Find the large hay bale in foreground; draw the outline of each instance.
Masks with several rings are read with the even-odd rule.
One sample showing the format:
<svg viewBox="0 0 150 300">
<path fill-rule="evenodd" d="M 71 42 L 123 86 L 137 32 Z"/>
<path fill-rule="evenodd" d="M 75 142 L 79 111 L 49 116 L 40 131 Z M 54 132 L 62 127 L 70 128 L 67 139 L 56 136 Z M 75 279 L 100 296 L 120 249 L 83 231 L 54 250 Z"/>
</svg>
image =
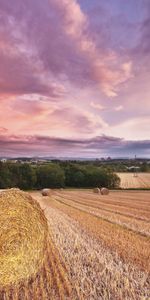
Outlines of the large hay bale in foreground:
<svg viewBox="0 0 150 300">
<path fill-rule="evenodd" d="M 95 188 L 94 187 L 93 192 L 99 194 L 100 193 L 100 189 L 99 188 Z"/>
<path fill-rule="evenodd" d="M 106 188 L 101 188 L 100 193 L 101 191 L 101 195 L 108 195 L 109 194 L 109 190 Z"/>
<path fill-rule="evenodd" d="M 51 192 L 51 190 L 47 188 L 46 188 L 42 190 L 42 195 L 45 196 L 50 196 Z"/>
<path fill-rule="evenodd" d="M 37 202 L 29 195 L 23 192 L 18 189 L 11 189 L 0 193 L 0 289 L 4 288 L 10 285 L 15 285 L 26 280 L 35 276 L 38 272 L 42 266 L 45 258 L 46 246 L 47 248 L 48 229 L 47 220 L 42 210 Z"/>
</svg>

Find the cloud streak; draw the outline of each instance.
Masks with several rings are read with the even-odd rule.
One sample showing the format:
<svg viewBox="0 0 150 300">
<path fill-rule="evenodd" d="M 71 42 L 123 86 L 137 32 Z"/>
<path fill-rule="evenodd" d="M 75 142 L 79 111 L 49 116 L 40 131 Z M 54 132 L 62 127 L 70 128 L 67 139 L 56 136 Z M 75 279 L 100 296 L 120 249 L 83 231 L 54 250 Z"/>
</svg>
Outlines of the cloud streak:
<svg viewBox="0 0 150 300">
<path fill-rule="evenodd" d="M 14 135 L 10 136 L 6 136 L 2 134 L 0 136 L 0 145 L 2 153 L 6 156 L 17 156 L 15 155 L 22 156 L 26 155 L 31 156 L 42 156 L 47 155 L 45 156 L 67 157 L 65 156 L 84 157 L 100 157 L 105 153 L 105 155 L 111 155 L 115 158 L 117 153 L 120 156 L 126 156 L 129 152 L 131 158 L 136 152 L 139 155 L 146 156 L 150 155 L 150 140 L 136 141 L 129 141 L 118 138 L 103 135 L 89 139 L 69 139 L 52 137 L 44 136 L 16 136 Z"/>
</svg>

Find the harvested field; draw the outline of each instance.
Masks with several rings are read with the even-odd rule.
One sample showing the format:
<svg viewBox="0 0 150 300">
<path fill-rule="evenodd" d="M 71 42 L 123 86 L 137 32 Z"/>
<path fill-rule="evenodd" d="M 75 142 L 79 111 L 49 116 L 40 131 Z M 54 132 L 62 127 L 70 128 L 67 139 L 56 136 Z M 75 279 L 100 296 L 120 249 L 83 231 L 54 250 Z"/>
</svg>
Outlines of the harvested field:
<svg viewBox="0 0 150 300">
<path fill-rule="evenodd" d="M 126 173 L 117 173 L 117 174 L 120 178 L 121 179 L 121 183 L 120 187 L 124 189 L 134 189 L 138 188 L 145 189 L 150 189 L 150 173 L 137 173 L 136 177 L 133 173 L 128 173 L 128 172 Z"/>
<path fill-rule="evenodd" d="M 150 279 L 150 192 L 134 191 L 115 191 L 104 197 L 99 194 L 94 194 L 93 191 L 76 190 L 68 191 L 64 190 L 62 191 L 55 191 L 51 197 L 42 197 L 39 192 L 32 193 L 33 197 L 38 200 L 45 212 L 52 234 L 52 239 L 58 250 L 60 257 L 63 257 L 67 275 L 74 288 L 74 293 L 77 293 L 77 298 L 71 296 L 70 299 L 114 299 L 133 299 L 138 300 L 150 298 L 150 288 L 149 290 Z"/>
<path fill-rule="evenodd" d="M 150 191 L 110 191 L 109 195 L 94 194 L 92 190 L 56 190 L 49 196 L 42 197 L 41 192 L 31 192 L 32 198 L 25 193 L 23 195 L 27 201 L 35 203 L 33 199 L 37 200 L 44 211 L 48 222 L 47 245 L 46 243 L 45 255 L 40 267 L 32 276 L 23 278 L 14 284 L 10 284 L 4 287 L 0 286 L 0 300 L 29 300 L 33 299 L 45 300 L 56 299 L 83 300 L 89 299 L 98 300 L 126 300 L 130 299 L 137 300 L 145 300 L 150 299 L 150 201 Z"/>
<path fill-rule="evenodd" d="M 28 300 L 39 299 L 43 300 L 56 299 L 70 299 L 76 295 L 73 291 L 72 286 L 68 278 L 68 273 L 64 262 L 60 256 L 52 238 L 52 234 L 51 230 L 48 226 L 47 220 L 38 202 L 32 198 L 29 194 L 23 192 L 18 189 L 11 189 L 1 193 L 0 196 L 0 299 L 3 300 Z"/>
</svg>

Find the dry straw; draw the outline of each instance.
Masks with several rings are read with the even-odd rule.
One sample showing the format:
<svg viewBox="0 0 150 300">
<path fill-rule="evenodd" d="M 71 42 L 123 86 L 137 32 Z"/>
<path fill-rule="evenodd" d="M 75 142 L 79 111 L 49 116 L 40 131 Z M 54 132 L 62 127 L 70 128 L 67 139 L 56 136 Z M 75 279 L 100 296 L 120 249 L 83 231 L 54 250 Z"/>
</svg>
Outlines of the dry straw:
<svg viewBox="0 0 150 300">
<path fill-rule="evenodd" d="M 109 194 L 109 190 L 106 188 L 101 188 L 100 192 L 101 192 L 102 195 L 108 195 Z"/>
<path fill-rule="evenodd" d="M 51 190 L 47 188 L 46 188 L 42 190 L 42 195 L 45 196 L 50 196 L 51 194 Z"/>
<path fill-rule="evenodd" d="M 93 192 L 99 194 L 100 193 L 100 189 L 99 188 L 95 188 L 94 187 Z"/>
<path fill-rule="evenodd" d="M 39 270 L 42 266 L 44 261 L 47 244 L 48 232 L 48 227 L 46 218 L 42 210 L 37 202 L 29 195 L 23 192 L 18 189 L 12 189 L 5 191 L 0 194 L 0 289 L 4 288 L 10 285 L 17 284 L 35 276 Z"/>
</svg>

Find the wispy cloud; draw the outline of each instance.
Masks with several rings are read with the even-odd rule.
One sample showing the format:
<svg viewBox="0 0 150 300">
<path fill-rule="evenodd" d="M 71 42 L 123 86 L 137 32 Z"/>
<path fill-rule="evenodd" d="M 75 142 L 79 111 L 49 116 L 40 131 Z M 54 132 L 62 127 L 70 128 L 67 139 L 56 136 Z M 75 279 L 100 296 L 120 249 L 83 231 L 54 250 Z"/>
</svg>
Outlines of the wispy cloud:
<svg viewBox="0 0 150 300">
<path fill-rule="evenodd" d="M 1 151 L 2 155 L 7 156 L 22 156 L 26 155 L 31 156 L 37 155 L 40 156 L 44 155 L 49 156 L 54 156 L 58 157 L 62 156 L 87 157 L 101 157 L 105 152 L 105 156 L 110 155 L 115 156 L 124 156 L 129 155 L 131 158 L 136 152 L 138 155 L 147 156 L 150 154 L 149 150 L 150 148 L 150 141 L 146 140 L 140 141 L 135 141 L 125 140 L 118 138 L 107 136 L 102 136 L 96 137 L 89 139 L 68 139 L 44 136 L 8 136 L 0 135 L 0 141 Z"/>
<path fill-rule="evenodd" d="M 54 74 L 56 82 L 61 76 L 64 77 L 73 84 L 79 84 L 82 80 L 82 84 L 94 84 L 99 85 L 100 89 L 108 96 L 112 97 L 116 95 L 120 84 L 131 78 L 132 69 L 131 68 L 131 62 L 120 62 L 116 53 L 107 49 L 99 49 L 92 37 L 88 16 L 82 11 L 80 6 L 76 0 L 48 1 L 44 0 L 42 5 L 37 1 L 32 0 L 26 3 L 26 8 L 17 0 L 11 6 L 0 2 L 0 9 L 2 17 L 0 23 L 1 27 L 0 32 L 1 39 L 0 50 L 1 72 L 0 77 L 3 73 L 3 81 L 0 86 L 3 93 L 33 93 L 50 94 L 53 96 L 57 95 L 57 86 L 53 85 Z"/>
<path fill-rule="evenodd" d="M 102 105 L 98 103 L 96 103 L 92 101 L 90 104 L 91 106 L 92 107 L 96 109 L 101 110 L 105 109 L 106 108 Z"/>
<path fill-rule="evenodd" d="M 0 103 L 1 107 L 0 114 L 0 133 L 6 136 L 3 143 L 12 149 L 12 140 L 14 136 L 14 152 L 21 151 L 22 137 L 31 136 L 31 140 L 36 144 L 37 136 L 43 137 L 48 136 L 71 140 L 70 138 L 87 140 L 95 136 L 110 135 L 124 138 L 124 142 L 120 143 L 127 150 L 125 140 L 149 140 L 149 120 L 150 108 L 149 99 L 150 95 L 149 82 L 150 57 L 149 52 L 150 47 L 149 38 L 150 21 L 149 6 L 147 1 L 134 0 L 127 3 L 125 9 L 123 1 L 100 1 L 96 0 L 91 2 L 78 0 L 31 0 L 24 1 L 16 0 L 12 1 L 0 0 Z M 37 150 L 31 142 L 30 153 Z M 28 142 L 22 151 L 28 151 Z M 101 139 L 101 143 L 106 144 L 106 139 Z M 44 152 L 44 144 L 47 150 L 47 145 L 42 140 Z M 64 142 L 60 140 L 59 145 Z M 72 150 L 72 145 L 68 142 Z"/>
<path fill-rule="evenodd" d="M 122 111 L 123 109 L 123 105 L 120 105 L 115 107 L 115 111 Z"/>
</svg>

